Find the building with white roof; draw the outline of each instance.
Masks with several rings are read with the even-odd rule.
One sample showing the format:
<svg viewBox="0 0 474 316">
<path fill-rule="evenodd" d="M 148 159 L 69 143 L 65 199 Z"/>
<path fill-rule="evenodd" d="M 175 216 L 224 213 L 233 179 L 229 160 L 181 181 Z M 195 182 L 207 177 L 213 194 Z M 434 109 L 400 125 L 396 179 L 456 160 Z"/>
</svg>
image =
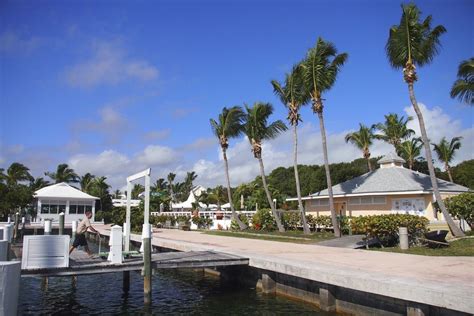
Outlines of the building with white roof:
<svg viewBox="0 0 474 316">
<path fill-rule="evenodd" d="M 84 192 L 65 183 L 58 183 L 40 189 L 34 192 L 35 204 L 37 211 L 37 221 L 42 221 L 45 219 L 51 219 L 54 221 L 59 221 L 59 213 L 65 213 L 65 222 L 79 221 L 83 218 L 86 211 L 92 211 L 93 215 L 91 220 L 93 221 L 95 217 L 95 201 L 99 199 Z"/>
<path fill-rule="evenodd" d="M 405 160 L 394 153 L 390 153 L 378 161 L 380 168 L 339 184 L 333 186 L 334 206 L 337 214 L 352 216 L 400 213 L 414 214 L 426 217 L 431 220 L 438 218 L 443 219 L 440 213 L 437 217 L 433 209 L 434 195 L 429 175 L 423 174 L 403 167 Z M 326 189 L 302 198 L 307 212 L 316 215 L 330 215 L 329 205 L 328 190 Z M 443 198 L 469 191 L 467 187 L 439 179 L 437 179 L 440 193 Z M 291 198 L 286 201 L 297 201 L 297 198 Z"/>
</svg>

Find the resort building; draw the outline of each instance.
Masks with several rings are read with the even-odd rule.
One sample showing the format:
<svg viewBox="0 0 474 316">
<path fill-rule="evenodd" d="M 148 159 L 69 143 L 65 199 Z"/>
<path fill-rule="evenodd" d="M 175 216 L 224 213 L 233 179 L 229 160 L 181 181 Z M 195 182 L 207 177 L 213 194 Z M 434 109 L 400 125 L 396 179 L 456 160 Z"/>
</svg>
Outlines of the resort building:
<svg viewBox="0 0 474 316">
<path fill-rule="evenodd" d="M 350 216 L 377 215 L 395 213 L 413 214 L 426 217 L 431 220 L 444 220 L 442 214 L 435 212 L 433 208 L 434 195 L 429 175 L 424 174 L 402 167 L 406 161 L 392 152 L 378 161 L 380 168 L 355 178 L 333 186 L 334 207 L 338 215 Z M 320 215 L 330 215 L 328 193 L 326 189 L 302 198 L 307 214 Z M 447 197 L 469 191 L 467 187 L 439 179 L 437 179 L 440 192 L 443 199 Z M 291 198 L 286 201 L 297 201 L 297 198 Z"/>
<path fill-rule="evenodd" d="M 200 197 L 202 193 L 207 191 L 207 189 L 201 185 L 197 185 L 191 189 L 191 191 L 186 201 L 177 203 L 172 203 L 172 211 L 190 211 L 193 209 L 193 205 L 195 204 L 197 200 L 196 197 Z M 199 202 L 199 206 L 204 209 L 207 207 L 205 203 Z"/>
<path fill-rule="evenodd" d="M 54 221 L 59 221 L 59 213 L 65 213 L 65 222 L 69 223 L 75 220 L 78 221 L 82 220 L 86 211 L 92 211 L 93 216 L 90 221 L 94 221 L 95 217 L 95 203 L 99 198 L 90 195 L 65 183 L 60 183 L 48 186 L 35 191 L 34 195 L 37 214 L 36 221 L 43 221 L 46 219 L 51 219 Z"/>
</svg>

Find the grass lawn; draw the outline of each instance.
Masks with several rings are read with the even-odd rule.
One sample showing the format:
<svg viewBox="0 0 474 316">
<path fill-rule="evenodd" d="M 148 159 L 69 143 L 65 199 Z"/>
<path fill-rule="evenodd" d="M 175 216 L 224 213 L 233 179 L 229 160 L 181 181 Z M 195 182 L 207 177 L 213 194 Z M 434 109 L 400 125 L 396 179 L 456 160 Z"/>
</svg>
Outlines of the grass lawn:
<svg viewBox="0 0 474 316">
<path fill-rule="evenodd" d="M 211 235 L 224 236 L 244 238 L 276 241 L 297 243 L 308 244 L 316 243 L 321 241 L 330 239 L 334 238 L 334 234 L 331 232 L 321 232 L 311 233 L 310 235 L 306 235 L 301 231 L 288 231 L 281 233 L 277 231 L 271 232 L 248 230 L 243 231 L 203 231 L 203 233 Z"/>
<path fill-rule="evenodd" d="M 419 255 L 432 256 L 474 256 L 474 238 L 466 238 L 451 242 L 449 247 L 435 249 L 431 249 L 426 247 L 412 247 L 407 250 L 402 250 L 398 247 L 384 248 L 371 248 L 371 250 L 402 253 Z"/>
</svg>

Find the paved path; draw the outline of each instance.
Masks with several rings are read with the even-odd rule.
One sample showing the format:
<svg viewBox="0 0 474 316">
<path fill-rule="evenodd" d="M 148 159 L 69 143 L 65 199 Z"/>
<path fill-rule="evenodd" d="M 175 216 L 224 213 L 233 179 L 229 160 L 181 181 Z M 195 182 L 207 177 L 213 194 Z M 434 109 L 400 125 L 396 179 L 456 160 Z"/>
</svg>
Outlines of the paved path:
<svg viewBox="0 0 474 316">
<path fill-rule="evenodd" d="M 257 268 L 264 269 L 348 288 L 446 308 L 470 313 L 474 313 L 474 257 L 433 257 L 321 246 L 283 242 L 208 235 L 199 232 L 170 229 L 158 229 L 153 232 L 153 245 L 183 251 L 195 251 L 212 250 L 246 257 L 250 259 L 249 265 Z M 108 226 L 97 226 L 98 230 L 105 235 L 109 234 Z M 140 236 L 132 235 L 133 240 L 140 241 Z"/>
<path fill-rule="evenodd" d="M 340 238 L 336 238 L 322 241 L 317 243 L 317 245 L 322 246 L 333 247 L 344 248 L 355 249 L 365 247 L 366 243 L 364 240 L 365 235 L 352 235 L 350 236 L 344 236 Z"/>
</svg>

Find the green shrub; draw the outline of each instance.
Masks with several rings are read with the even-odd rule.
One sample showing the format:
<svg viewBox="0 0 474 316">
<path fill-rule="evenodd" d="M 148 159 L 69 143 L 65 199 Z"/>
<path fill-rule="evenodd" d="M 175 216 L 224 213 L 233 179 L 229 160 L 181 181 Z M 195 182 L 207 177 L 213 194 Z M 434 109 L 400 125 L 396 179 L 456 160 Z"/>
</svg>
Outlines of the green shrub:
<svg viewBox="0 0 474 316">
<path fill-rule="evenodd" d="M 246 215 L 242 214 L 238 214 L 239 219 L 247 226 L 249 226 L 249 219 Z M 233 219 L 232 218 L 230 229 L 236 231 L 240 230 L 240 227 L 237 222 Z"/>
<path fill-rule="evenodd" d="M 175 226 L 176 222 L 176 218 L 174 216 L 165 214 L 159 214 L 161 215 L 156 215 L 151 217 L 151 223 L 155 225 L 165 225 L 167 221 L 170 221 L 171 226 Z"/>
<path fill-rule="evenodd" d="M 378 238 L 383 246 L 390 246 L 396 244 L 398 239 L 398 233 L 399 227 L 407 227 L 409 236 L 409 241 L 412 242 L 418 237 L 422 237 L 427 230 L 427 228 L 429 221 L 427 218 L 414 215 L 402 214 L 389 214 L 385 215 L 378 215 L 353 217 L 351 221 L 352 234 L 365 234 L 368 239 L 373 238 Z"/>
<path fill-rule="evenodd" d="M 311 226 L 325 229 L 332 228 L 332 225 L 331 216 L 325 215 L 319 215 L 321 216 L 313 217 L 309 218 L 311 222 Z"/>
<path fill-rule="evenodd" d="M 204 228 L 208 229 L 213 224 L 213 220 L 211 218 L 207 218 L 198 216 L 194 216 L 193 218 L 192 216 L 192 222 L 200 228 Z"/>
<path fill-rule="evenodd" d="M 299 212 L 284 212 L 282 218 L 282 222 L 286 230 L 296 230 L 300 224 L 300 222 L 301 216 Z"/>
<path fill-rule="evenodd" d="M 274 219 L 270 209 L 265 208 L 259 210 L 253 215 L 252 220 L 252 225 L 253 229 L 257 230 L 270 231 L 274 231 L 276 228 L 276 223 Z"/>
<path fill-rule="evenodd" d="M 446 207 L 448 211 L 453 217 L 462 218 L 466 221 L 471 228 L 474 221 L 474 192 L 467 192 L 445 199 Z"/>
</svg>

